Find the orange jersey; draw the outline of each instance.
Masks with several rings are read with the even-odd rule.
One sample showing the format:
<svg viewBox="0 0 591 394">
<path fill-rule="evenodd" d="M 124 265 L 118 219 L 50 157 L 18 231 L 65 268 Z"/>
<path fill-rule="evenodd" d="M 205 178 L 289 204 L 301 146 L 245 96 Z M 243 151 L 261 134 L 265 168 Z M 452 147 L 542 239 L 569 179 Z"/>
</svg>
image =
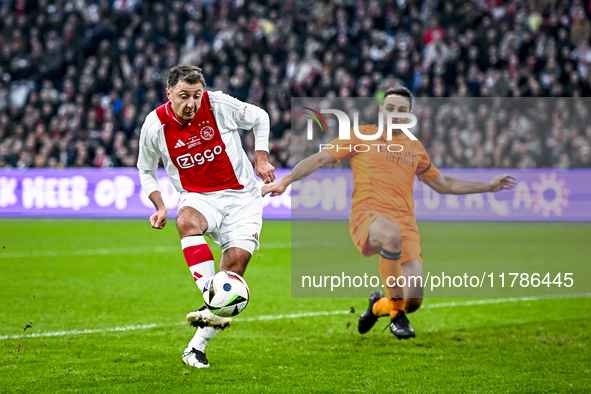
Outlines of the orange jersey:
<svg viewBox="0 0 591 394">
<path fill-rule="evenodd" d="M 378 140 L 360 140 L 351 129 L 351 140 L 333 140 L 328 147 L 324 147 L 338 162 L 349 157 L 354 178 L 352 210 L 352 215 L 357 211 L 374 211 L 387 213 L 395 217 L 414 217 L 413 181 L 416 174 L 422 181 L 435 179 L 441 175 L 438 169 L 432 164 L 426 151 L 420 141 L 412 141 L 403 133 L 393 135 L 391 141 L 386 140 L 386 130 Z M 376 133 L 378 127 L 374 125 L 359 126 L 359 131 L 365 135 L 372 135 Z"/>
</svg>

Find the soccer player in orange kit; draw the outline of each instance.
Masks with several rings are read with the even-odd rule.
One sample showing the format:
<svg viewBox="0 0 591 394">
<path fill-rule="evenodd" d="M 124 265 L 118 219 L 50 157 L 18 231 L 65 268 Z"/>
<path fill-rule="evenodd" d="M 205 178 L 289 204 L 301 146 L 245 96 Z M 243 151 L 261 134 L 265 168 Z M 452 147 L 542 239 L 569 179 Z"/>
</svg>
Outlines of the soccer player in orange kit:
<svg viewBox="0 0 591 394">
<path fill-rule="evenodd" d="M 335 139 L 319 152 L 303 160 L 294 167 L 290 173 L 277 181 L 262 187 L 263 196 L 269 193 L 273 196 L 282 194 L 289 184 L 305 177 L 319 168 L 349 158 L 354 177 L 353 200 L 349 224 L 351 237 L 359 251 L 366 256 L 379 254 L 379 270 L 386 294 L 378 290 L 371 294 L 368 309 L 360 316 L 358 327 L 360 333 L 367 333 L 381 316 L 391 317 L 390 330 L 399 339 L 415 338 L 415 332 L 406 315 L 420 308 L 423 297 L 423 287 L 406 280 L 406 287 L 398 288 L 392 279 L 402 276 L 423 276 L 423 264 L 419 233 L 414 213 L 413 184 L 415 175 L 437 192 L 443 194 L 464 194 L 490 192 L 511 189 L 515 186 L 514 178 L 508 175 L 495 176 L 489 183 L 471 183 L 442 175 L 432 163 L 423 145 L 417 140 L 412 140 L 400 130 L 393 130 L 392 140 L 387 141 L 385 127 L 382 135 L 368 152 L 358 152 L 350 148 L 356 144 L 368 146 L 367 142 L 355 136 L 348 140 Z M 383 104 L 378 108 L 386 124 L 389 113 L 412 113 L 412 93 L 403 86 L 388 90 L 385 94 Z M 375 126 L 359 126 L 359 131 L 365 135 L 374 135 L 379 129 Z M 395 124 L 403 123 L 402 119 L 392 118 Z"/>
</svg>

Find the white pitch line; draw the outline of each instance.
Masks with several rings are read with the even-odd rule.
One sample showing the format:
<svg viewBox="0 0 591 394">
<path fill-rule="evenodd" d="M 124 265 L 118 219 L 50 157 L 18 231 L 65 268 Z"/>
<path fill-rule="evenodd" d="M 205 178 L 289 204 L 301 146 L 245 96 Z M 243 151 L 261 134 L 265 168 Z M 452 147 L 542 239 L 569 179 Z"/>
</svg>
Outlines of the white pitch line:
<svg viewBox="0 0 591 394">
<path fill-rule="evenodd" d="M 53 337 L 73 335 L 80 335 L 111 332 L 121 332 L 172 326 L 186 324 L 187 323 L 165 323 L 127 326 L 101 329 L 96 329 L 76 330 L 26 334 L 8 335 L 4 335 L 0 336 L 0 340 L 9 339 L 35 338 L 44 337 Z M 512 298 L 489 299 L 429 304 L 424 305 L 421 309 L 427 309 L 468 306 L 506 303 L 511 302 L 516 302 L 533 301 L 551 298 L 586 298 L 591 297 L 591 293 L 584 293 L 586 294 L 559 295 L 544 297 Z M 341 310 L 339 311 L 327 311 L 309 312 L 296 314 L 266 315 L 242 319 L 237 319 L 236 322 L 250 322 L 276 320 L 294 318 L 301 318 L 319 316 L 326 316 L 352 313 L 348 310 Z"/>
<path fill-rule="evenodd" d="M 184 325 L 188 323 L 184 322 L 180 322 L 178 323 L 168 323 L 137 325 L 100 329 L 73 330 L 67 331 L 62 331 L 42 333 L 21 334 L 13 335 L 6 335 L 0 336 L 0 340 L 7 339 L 35 338 L 40 337 L 52 337 L 72 335 L 79 335 L 100 333 L 109 332 L 118 332 L 131 331 L 161 327 L 168 327 L 178 325 Z M 236 322 L 247 322 L 275 320 L 290 318 L 297 318 L 317 316 L 325 316 L 351 313 L 348 311 L 321 311 L 319 312 L 312 312 L 297 314 L 273 315 L 266 315 L 236 320 Z"/>
<path fill-rule="evenodd" d="M 67 331 L 63 331 L 40 333 L 9 335 L 0 336 L 0 339 L 16 339 L 25 338 L 48 337 L 52 337 L 72 335 L 79 335 L 99 333 L 110 332 L 133 331 L 133 330 L 144 329 L 166 326 L 170 326 L 170 324 L 147 324 L 145 325 L 137 325 L 131 326 L 100 329 L 73 330 Z"/>
<path fill-rule="evenodd" d="M 298 318 L 318 316 L 325 316 L 343 314 L 347 314 L 351 311 L 320 311 L 318 312 L 310 312 L 297 314 L 267 315 L 236 320 L 238 322 L 249 322 L 260 321 L 275 320 L 293 318 Z"/>
<path fill-rule="evenodd" d="M 456 302 L 445 302 L 433 304 L 427 304 L 422 306 L 421 309 L 428 309 L 452 307 L 465 306 L 485 305 L 494 304 L 513 302 L 535 301 L 537 300 L 559 298 L 591 298 L 591 293 L 582 293 L 580 294 L 571 294 L 557 295 L 541 296 L 518 298 L 498 298 L 475 300 Z"/>
</svg>

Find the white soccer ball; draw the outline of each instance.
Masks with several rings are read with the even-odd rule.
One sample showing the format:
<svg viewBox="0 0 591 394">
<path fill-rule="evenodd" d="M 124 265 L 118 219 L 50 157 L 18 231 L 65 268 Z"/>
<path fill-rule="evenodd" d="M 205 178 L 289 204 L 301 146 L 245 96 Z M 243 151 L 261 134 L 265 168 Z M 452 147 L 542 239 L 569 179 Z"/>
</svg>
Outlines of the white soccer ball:
<svg viewBox="0 0 591 394">
<path fill-rule="evenodd" d="M 213 275 L 206 283 L 203 292 L 203 297 L 206 307 L 214 314 L 221 317 L 226 317 L 235 316 L 245 309 L 249 300 L 249 289 L 244 279 L 239 275 L 233 272 L 227 271 L 221 271 Z"/>
</svg>

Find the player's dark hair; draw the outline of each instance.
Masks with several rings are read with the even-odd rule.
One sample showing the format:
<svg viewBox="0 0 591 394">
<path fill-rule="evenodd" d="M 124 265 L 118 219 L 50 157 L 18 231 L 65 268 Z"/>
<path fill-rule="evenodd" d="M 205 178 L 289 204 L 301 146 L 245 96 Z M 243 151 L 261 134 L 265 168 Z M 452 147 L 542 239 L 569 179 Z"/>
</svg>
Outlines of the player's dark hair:
<svg viewBox="0 0 591 394">
<path fill-rule="evenodd" d="M 179 81 L 184 81 L 190 84 L 194 84 L 201 83 L 205 89 L 206 84 L 204 77 L 202 73 L 202 69 L 196 66 L 190 65 L 176 65 L 170 69 L 167 79 L 167 89 L 171 89 L 176 86 Z"/>
<path fill-rule="evenodd" d="M 396 86 L 398 87 L 391 88 L 386 91 L 384 95 L 384 99 L 385 98 L 391 95 L 401 96 L 407 98 L 410 103 L 410 109 L 412 109 L 412 106 L 413 96 L 410 90 L 402 86 Z"/>
</svg>

